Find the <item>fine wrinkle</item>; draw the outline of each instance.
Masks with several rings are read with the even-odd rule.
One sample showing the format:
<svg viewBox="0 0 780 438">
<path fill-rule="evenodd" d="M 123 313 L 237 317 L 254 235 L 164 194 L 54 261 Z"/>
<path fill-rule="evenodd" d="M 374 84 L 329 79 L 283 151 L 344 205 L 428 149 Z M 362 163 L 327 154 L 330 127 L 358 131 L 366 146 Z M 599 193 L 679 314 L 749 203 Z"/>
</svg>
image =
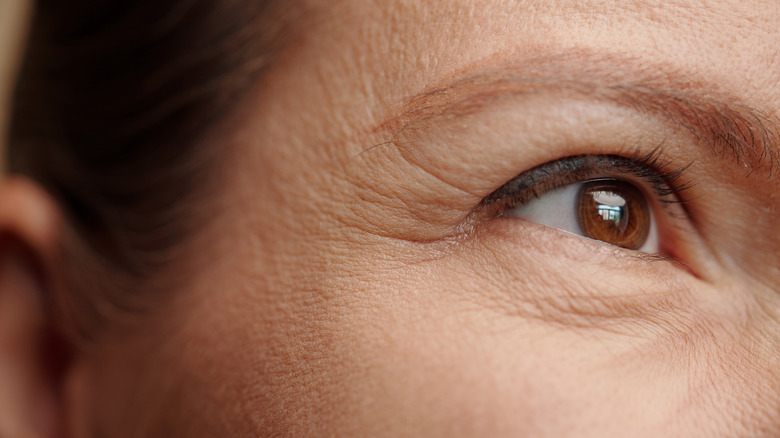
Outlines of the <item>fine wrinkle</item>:
<svg viewBox="0 0 780 438">
<path fill-rule="evenodd" d="M 565 93 L 573 96 L 611 103 L 662 119 L 689 132 L 698 142 L 699 147 L 720 159 L 729 159 L 750 174 L 771 177 L 780 169 L 780 134 L 777 121 L 764 114 L 762 110 L 750 106 L 735 96 L 719 91 L 718 86 L 695 80 L 694 76 L 676 71 L 669 66 L 651 65 L 633 58 L 625 58 L 619 55 L 604 56 L 586 52 L 575 52 L 544 56 L 495 65 L 468 72 L 451 80 L 424 90 L 411 98 L 400 115 L 385 122 L 379 129 L 391 132 L 391 145 L 406 131 L 422 129 L 439 119 L 451 119 L 473 114 L 503 99 L 510 97 L 537 96 L 541 94 Z"/>
</svg>

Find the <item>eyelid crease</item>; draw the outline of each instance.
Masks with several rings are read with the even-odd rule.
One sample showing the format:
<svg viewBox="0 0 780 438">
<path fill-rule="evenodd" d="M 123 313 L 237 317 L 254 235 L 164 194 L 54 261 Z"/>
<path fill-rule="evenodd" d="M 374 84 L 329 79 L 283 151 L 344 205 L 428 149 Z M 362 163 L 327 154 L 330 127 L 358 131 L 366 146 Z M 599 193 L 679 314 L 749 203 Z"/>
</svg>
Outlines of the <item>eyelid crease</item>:
<svg viewBox="0 0 780 438">
<path fill-rule="evenodd" d="M 513 96 L 530 96 L 542 93 L 563 92 L 612 103 L 638 111 L 659 116 L 673 125 L 685 128 L 697 141 L 697 146 L 724 161 L 728 156 L 749 175 L 762 174 L 770 179 L 780 168 L 780 133 L 777 128 L 778 122 L 766 116 L 759 110 L 742 103 L 734 96 L 717 96 L 717 85 L 693 81 L 689 74 L 676 72 L 667 65 L 650 65 L 645 61 L 616 54 L 605 55 L 583 50 L 576 50 L 542 55 L 517 61 L 490 65 L 485 69 L 472 70 L 443 84 L 426 89 L 412 97 L 400 114 L 380 125 L 375 131 L 388 130 L 392 136 L 390 140 L 379 145 L 394 144 L 401 133 L 442 118 L 451 119 L 475 113 L 497 99 Z"/>
</svg>

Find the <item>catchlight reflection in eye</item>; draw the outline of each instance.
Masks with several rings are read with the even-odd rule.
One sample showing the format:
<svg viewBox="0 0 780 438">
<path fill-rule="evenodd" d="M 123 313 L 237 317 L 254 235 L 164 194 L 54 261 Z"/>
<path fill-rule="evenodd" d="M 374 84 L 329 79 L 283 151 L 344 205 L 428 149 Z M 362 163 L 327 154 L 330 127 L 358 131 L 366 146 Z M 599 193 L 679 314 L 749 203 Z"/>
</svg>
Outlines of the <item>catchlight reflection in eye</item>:
<svg viewBox="0 0 780 438">
<path fill-rule="evenodd" d="M 506 216 L 517 217 L 620 247 L 651 253 L 657 253 L 659 246 L 655 221 L 649 204 L 644 194 L 630 182 L 614 179 L 599 179 L 572 184 L 545 193 L 527 203 L 508 212 Z"/>
</svg>

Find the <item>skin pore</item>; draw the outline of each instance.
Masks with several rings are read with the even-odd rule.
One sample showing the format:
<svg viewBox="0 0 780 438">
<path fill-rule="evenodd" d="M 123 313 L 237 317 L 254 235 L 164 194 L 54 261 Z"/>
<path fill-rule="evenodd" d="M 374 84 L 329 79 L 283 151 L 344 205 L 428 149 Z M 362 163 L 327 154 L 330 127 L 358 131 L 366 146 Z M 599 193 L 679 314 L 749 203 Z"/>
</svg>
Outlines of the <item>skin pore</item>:
<svg viewBox="0 0 780 438">
<path fill-rule="evenodd" d="M 774 0 L 638 1 L 342 0 L 309 4 L 295 44 L 283 53 L 236 114 L 207 140 L 225 151 L 217 193 L 198 210 L 211 218 L 181 249 L 181 258 L 153 283 L 163 294 L 141 315 L 126 317 L 92 344 L 76 351 L 62 378 L 62 405 L 54 425 L 67 437 L 112 436 L 589 436 L 772 437 L 780 428 L 780 238 L 777 232 L 780 95 L 780 8 Z M 662 249 L 676 260 L 639 254 L 485 208 L 483 200 L 519 175 L 545 163 L 576 155 L 642 156 L 658 153 L 671 170 L 684 168 L 684 203 L 665 209 L 652 200 Z"/>
</svg>

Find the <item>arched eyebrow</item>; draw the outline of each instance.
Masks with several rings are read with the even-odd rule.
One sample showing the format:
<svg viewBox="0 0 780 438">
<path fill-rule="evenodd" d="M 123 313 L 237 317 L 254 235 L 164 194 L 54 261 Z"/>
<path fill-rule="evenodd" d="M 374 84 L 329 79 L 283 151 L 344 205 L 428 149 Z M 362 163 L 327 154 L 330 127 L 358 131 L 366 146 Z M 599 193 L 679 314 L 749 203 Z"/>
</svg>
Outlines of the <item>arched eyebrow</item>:
<svg viewBox="0 0 780 438">
<path fill-rule="evenodd" d="M 738 165 L 747 169 L 748 173 L 769 176 L 780 170 L 780 135 L 777 122 L 739 99 L 721 91 L 716 86 L 665 65 L 649 65 L 645 60 L 617 55 L 603 55 L 586 52 L 568 52 L 544 56 L 537 56 L 516 61 L 499 63 L 488 61 L 459 73 L 439 84 L 425 89 L 410 98 L 398 116 L 393 117 L 381 126 L 396 134 L 411 127 L 443 117 L 448 119 L 474 113 L 496 101 L 511 96 L 537 95 L 544 93 L 562 93 L 602 101 L 606 101 L 644 113 L 652 114 L 688 131 L 697 141 L 699 147 L 723 159 L 730 158 Z"/>
</svg>

